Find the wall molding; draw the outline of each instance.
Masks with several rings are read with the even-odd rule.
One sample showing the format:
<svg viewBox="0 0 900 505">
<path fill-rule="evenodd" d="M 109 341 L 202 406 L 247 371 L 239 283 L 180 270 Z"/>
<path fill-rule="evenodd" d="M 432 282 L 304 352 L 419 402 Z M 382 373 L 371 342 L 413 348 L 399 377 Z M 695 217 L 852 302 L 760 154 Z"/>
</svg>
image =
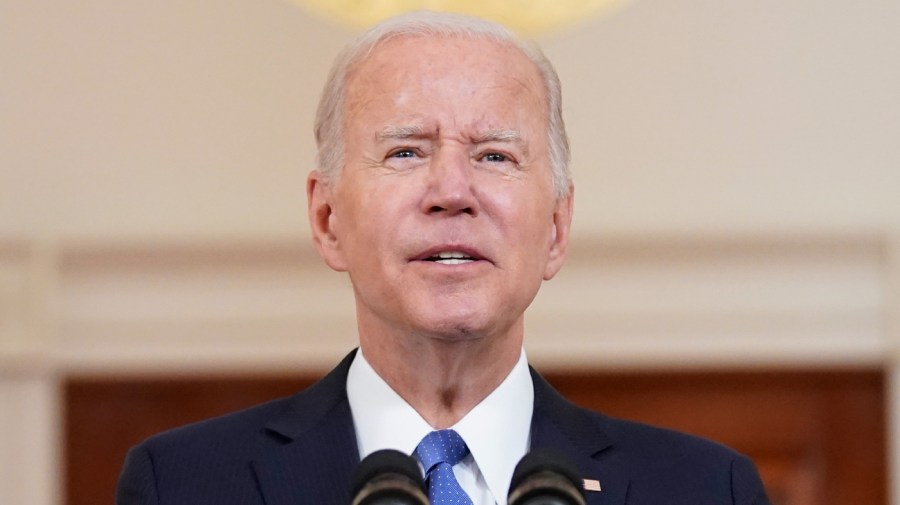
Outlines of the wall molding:
<svg viewBox="0 0 900 505">
<path fill-rule="evenodd" d="M 558 277 L 545 284 L 527 316 L 526 347 L 532 360 L 545 366 L 599 366 L 616 368 L 877 365 L 891 361 L 896 351 L 888 332 L 891 242 L 876 235 L 745 236 L 657 237 L 597 236 L 573 242 L 566 265 Z M 0 328 L 19 333 L 0 342 L 0 363 L 7 374 L 40 370 L 67 373 L 153 374 L 325 370 L 356 343 L 352 292 L 346 276 L 329 271 L 304 241 L 228 242 L 201 243 L 73 243 L 54 246 L 19 244 L 1 247 L 2 295 L 20 305 L 38 307 L 40 311 L 6 311 L 0 315 Z"/>
<path fill-rule="evenodd" d="M 328 369 L 355 344 L 354 307 L 348 279 L 325 268 L 306 241 L 157 242 L 0 242 L 0 412 L 0 445 L 15 448 L 0 456 L 0 466 L 18 467 L 17 474 L 0 477 L 0 502 L 58 505 L 61 495 L 62 380 L 74 377 L 156 377 L 252 374 L 317 373 Z M 572 243 L 567 264 L 558 277 L 545 284 L 527 315 L 526 346 L 531 361 L 546 371 L 563 368 L 639 371 L 666 369 L 820 369 L 838 366 L 887 369 L 893 390 L 897 391 L 900 350 L 900 241 L 879 234 L 810 235 L 654 236 L 584 236 Z M 891 469 L 900 461 L 900 405 L 893 401 L 889 408 Z M 23 465 L 19 447 L 40 447 Z"/>
</svg>

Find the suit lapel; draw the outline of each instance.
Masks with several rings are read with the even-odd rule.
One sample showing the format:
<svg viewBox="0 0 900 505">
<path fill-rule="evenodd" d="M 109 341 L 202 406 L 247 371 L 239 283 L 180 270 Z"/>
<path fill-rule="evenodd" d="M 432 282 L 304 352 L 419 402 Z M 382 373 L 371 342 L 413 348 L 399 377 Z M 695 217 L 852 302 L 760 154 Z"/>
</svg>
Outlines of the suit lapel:
<svg viewBox="0 0 900 505">
<path fill-rule="evenodd" d="M 359 461 L 358 448 L 349 403 L 346 396 L 346 378 L 355 350 L 321 381 L 290 399 L 283 410 L 267 424 L 263 438 L 252 464 L 267 505 L 293 505 L 350 502 L 349 485 L 352 472 Z M 601 492 L 586 492 L 588 505 L 624 505 L 629 481 L 607 462 L 613 441 L 604 432 L 600 418 L 568 402 L 532 369 L 535 395 L 531 434 L 531 449 L 550 448 L 568 455 L 585 478 L 600 481 Z"/>
<path fill-rule="evenodd" d="M 346 375 L 355 352 L 349 355 L 330 373 L 316 384 L 292 398 L 281 412 L 266 425 L 263 442 L 252 464 L 267 505 L 290 505 L 336 503 L 350 503 L 349 486 L 352 472 L 359 461 L 358 448 L 349 403 L 346 396 Z"/>
<path fill-rule="evenodd" d="M 570 403 L 551 387 L 535 370 L 531 369 L 535 395 L 531 439 L 531 449 L 548 448 L 558 451 L 569 457 L 579 470 L 583 478 L 597 480 L 602 488 L 600 492 L 586 491 L 587 505 L 624 505 L 628 487 L 628 478 L 622 475 L 608 462 L 613 442 L 604 431 L 600 419 L 595 415 Z"/>
</svg>

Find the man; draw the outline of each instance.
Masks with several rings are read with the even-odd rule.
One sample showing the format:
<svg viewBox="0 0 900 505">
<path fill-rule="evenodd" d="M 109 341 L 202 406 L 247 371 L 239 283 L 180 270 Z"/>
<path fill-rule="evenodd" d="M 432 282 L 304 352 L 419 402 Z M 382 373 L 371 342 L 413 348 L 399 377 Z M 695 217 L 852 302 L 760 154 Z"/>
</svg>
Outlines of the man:
<svg viewBox="0 0 900 505">
<path fill-rule="evenodd" d="M 768 502 L 754 467 L 746 458 L 713 443 L 588 412 L 569 404 L 528 367 L 523 349 L 524 313 L 543 281 L 551 279 L 562 266 L 569 236 L 573 197 L 557 76 L 540 52 L 518 41 L 505 28 L 472 17 L 419 12 L 387 21 L 364 34 L 339 57 L 326 87 L 317 116 L 318 168 L 308 178 L 309 217 L 317 252 L 332 269 L 349 274 L 355 294 L 360 347 L 322 381 L 293 397 L 156 436 L 130 451 L 118 488 L 118 505 L 349 504 L 348 478 L 361 457 L 384 447 L 415 455 L 422 464 L 434 503 L 452 493 L 454 503 L 505 504 L 513 467 L 529 450 L 548 447 L 567 455 L 591 482 L 587 503 L 614 505 L 762 505 Z M 449 445 L 452 455 L 433 456 Z"/>
</svg>

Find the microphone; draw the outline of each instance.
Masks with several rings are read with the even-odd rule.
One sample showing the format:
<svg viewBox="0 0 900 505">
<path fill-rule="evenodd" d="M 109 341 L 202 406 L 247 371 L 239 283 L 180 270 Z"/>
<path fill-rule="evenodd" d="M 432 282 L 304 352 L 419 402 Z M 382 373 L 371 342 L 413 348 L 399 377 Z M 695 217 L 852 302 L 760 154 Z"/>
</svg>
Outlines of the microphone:
<svg viewBox="0 0 900 505">
<path fill-rule="evenodd" d="M 554 451 L 546 449 L 540 449 L 526 454 L 520 461 L 516 467 L 511 481 L 508 499 L 508 505 L 586 505 L 583 488 L 583 482 L 573 464 L 564 456 Z"/>
<path fill-rule="evenodd" d="M 419 466 L 415 459 L 397 450 L 386 449 L 373 452 L 361 461 L 354 472 L 351 482 L 352 505 L 429 505 L 424 483 Z"/>
</svg>

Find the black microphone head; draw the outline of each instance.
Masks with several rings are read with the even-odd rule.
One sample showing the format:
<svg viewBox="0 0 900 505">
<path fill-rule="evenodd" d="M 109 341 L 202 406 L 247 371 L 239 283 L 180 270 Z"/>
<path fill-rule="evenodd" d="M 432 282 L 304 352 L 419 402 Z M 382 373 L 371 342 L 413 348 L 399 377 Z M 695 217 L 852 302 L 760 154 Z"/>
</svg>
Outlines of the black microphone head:
<svg viewBox="0 0 900 505">
<path fill-rule="evenodd" d="M 354 504 L 362 505 L 366 504 L 391 503 L 417 505 L 429 505 L 425 492 L 425 486 L 417 461 L 410 456 L 396 450 L 384 449 L 372 453 L 362 460 L 356 468 L 351 480 L 351 494 Z"/>
<path fill-rule="evenodd" d="M 583 482 L 576 467 L 561 453 L 548 449 L 538 449 L 525 455 L 516 466 L 510 485 L 509 498 L 509 505 L 523 505 L 528 504 L 555 503 L 569 505 L 583 505 L 585 501 Z"/>
</svg>

